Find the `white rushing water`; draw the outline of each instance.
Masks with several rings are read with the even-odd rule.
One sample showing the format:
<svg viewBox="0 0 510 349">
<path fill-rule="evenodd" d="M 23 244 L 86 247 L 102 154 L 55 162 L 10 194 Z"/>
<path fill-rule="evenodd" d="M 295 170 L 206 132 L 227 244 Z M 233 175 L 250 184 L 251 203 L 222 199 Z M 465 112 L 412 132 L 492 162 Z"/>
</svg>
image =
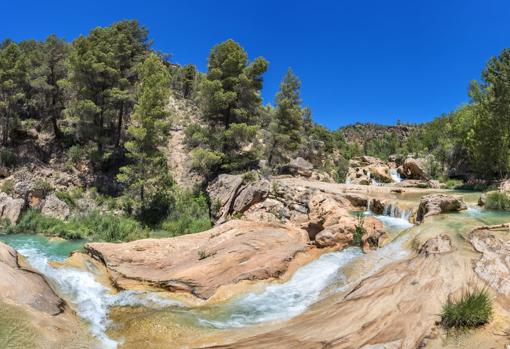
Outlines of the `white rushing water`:
<svg viewBox="0 0 510 349">
<path fill-rule="evenodd" d="M 217 328 L 237 328 L 269 321 L 288 319 L 301 313 L 318 300 L 322 291 L 339 277 L 338 269 L 364 254 L 357 248 L 349 248 L 342 251 L 325 254 L 297 270 L 286 283 L 269 285 L 261 293 L 249 293 L 225 306 L 225 317 L 217 319 L 198 318 L 200 324 Z"/>
<path fill-rule="evenodd" d="M 391 177 L 392 178 L 394 182 L 398 183 L 402 181 L 402 179 L 395 168 L 391 168 L 389 172 Z"/>
<path fill-rule="evenodd" d="M 25 248 L 19 248 L 18 252 L 26 257 L 32 266 L 47 277 L 63 298 L 72 303 L 79 316 L 89 324 L 91 333 L 102 343 L 100 347 L 106 349 L 117 348 L 118 342 L 111 339 L 106 335 L 106 331 L 110 323 L 108 319 L 108 311 L 111 306 L 129 306 L 142 305 L 148 307 L 159 308 L 179 305 L 178 302 L 161 297 L 154 293 L 146 293 L 131 291 L 123 291 L 112 295 L 108 289 L 96 281 L 94 277 L 91 273 L 78 269 L 66 267 L 54 267 L 48 264 L 49 259 L 45 252 L 31 246 Z"/>
</svg>

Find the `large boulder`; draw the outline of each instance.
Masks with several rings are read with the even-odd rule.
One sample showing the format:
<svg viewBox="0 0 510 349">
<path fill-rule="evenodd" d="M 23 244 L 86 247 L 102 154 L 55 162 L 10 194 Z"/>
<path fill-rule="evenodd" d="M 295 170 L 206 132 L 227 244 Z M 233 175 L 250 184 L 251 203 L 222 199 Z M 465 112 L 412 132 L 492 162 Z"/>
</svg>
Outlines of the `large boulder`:
<svg viewBox="0 0 510 349">
<path fill-rule="evenodd" d="M 423 180 L 430 180 L 430 175 L 426 171 L 426 160 L 422 158 L 409 158 L 404 161 L 401 175 L 408 179 Z"/>
<path fill-rule="evenodd" d="M 211 203 L 211 214 L 216 223 L 220 224 L 226 221 L 231 211 L 234 200 L 239 189 L 243 183 L 243 177 L 240 175 L 220 174 L 207 188 L 207 193 Z"/>
<path fill-rule="evenodd" d="M 240 188 L 234 201 L 232 208 L 233 212 L 243 213 L 249 208 L 253 205 L 262 201 L 266 199 L 269 193 L 270 189 L 270 183 L 267 179 L 262 179 L 251 183 L 241 188 Z"/>
<path fill-rule="evenodd" d="M 66 348 L 85 347 L 89 348 L 96 347 L 98 343 L 94 343 L 87 333 L 85 328 L 64 301 L 53 290 L 42 275 L 28 265 L 24 258 L 12 248 L 4 244 L 0 243 L 0 297 L 0 318 L 2 322 L 2 332 L 0 338 L 0 348 Z"/>
<path fill-rule="evenodd" d="M 437 215 L 442 213 L 455 212 L 468 209 L 466 205 L 462 198 L 457 196 L 442 194 L 431 194 L 422 197 L 418 209 L 416 220 L 420 224 L 425 218 L 433 215 Z"/>
<path fill-rule="evenodd" d="M 289 162 L 289 163 L 282 168 L 281 172 L 287 174 L 303 176 L 308 178 L 312 176 L 313 172 L 313 165 L 309 162 L 301 157 L 297 157 Z"/>
<path fill-rule="evenodd" d="M 70 214 L 70 210 L 67 204 L 63 201 L 58 198 L 55 194 L 50 194 L 45 200 L 41 212 L 43 214 L 55 218 L 63 220 L 67 218 Z"/>
<path fill-rule="evenodd" d="M 393 180 L 389 172 L 390 169 L 388 165 L 378 158 L 367 156 L 363 156 L 361 157 L 356 157 L 350 160 L 348 171 L 346 178 L 346 182 L 352 184 L 369 185 L 374 181 L 381 183 L 392 183 Z"/>
<path fill-rule="evenodd" d="M 365 252 L 378 247 L 386 237 L 383 224 L 376 218 L 371 216 L 365 217 L 360 222 L 356 217 L 348 216 L 344 216 L 340 218 L 336 224 L 327 227 L 315 236 L 315 245 L 321 248 L 328 247 L 333 247 L 341 249 L 354 242 L 354 237 L 357 226 L 361 225 L 364 231 L 364 232 L 361 238 L 361 246 Z"/>
<path fill-rule="evenodd" d="M 233 220 L 205 232 L 164 239 L 147 239 L 118 244 L 110 243 L 89 243 L 85 248 L 90 255 L 105 264 L 114 283 L 121 289 L 137 289 L 146 286 L 154 287 L 170 291 L 184 291 L 204 299 L 211 297 L 220 287 L 235 284 L 243 280 L 263 280 L 277 278 L 287 271 L 289 264 L 299 252 L 307 250 L 309 240 L 305 231 L 277 224 Z"/>
<path fill-rule="evenodd" d="M 25 205 L 25 200 L 20 198 L 16 199 L 11 197 L 5 193 L 0 192 L 0 219 L 5 219 L 9 220 L 11 224 L 17 224 L 21 215 L 23 209 Z"/>
</svg>

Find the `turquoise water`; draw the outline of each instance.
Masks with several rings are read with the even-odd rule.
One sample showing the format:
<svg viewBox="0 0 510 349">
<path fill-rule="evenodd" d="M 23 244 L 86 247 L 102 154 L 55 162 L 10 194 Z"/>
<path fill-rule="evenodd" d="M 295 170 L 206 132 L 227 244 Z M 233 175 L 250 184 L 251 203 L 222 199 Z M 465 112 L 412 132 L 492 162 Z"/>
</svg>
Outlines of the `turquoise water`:
<svg viewBox="0 0 510 349">
<path fill-rule="evenodd" d="M 69 256 L 71 252 L 82 249 L 86 241 L 82 240 L 74 240 L 52 239 L 41 235 L 23 234 L 14 234 L 10 235 L 0 235 L 0 240 L 10 246 L 19 251 L 28 250 L 34 250 L 48 258 L 48 260 L 59 261 L 63 261 Z"/>
</svg>

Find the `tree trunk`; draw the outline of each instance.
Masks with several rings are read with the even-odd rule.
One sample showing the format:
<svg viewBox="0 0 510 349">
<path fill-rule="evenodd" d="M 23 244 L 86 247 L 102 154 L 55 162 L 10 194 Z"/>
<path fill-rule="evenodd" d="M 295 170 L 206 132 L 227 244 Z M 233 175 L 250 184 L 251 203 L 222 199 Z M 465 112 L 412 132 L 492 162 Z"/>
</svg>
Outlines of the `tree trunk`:
<svg viewBox="0 0 510 349">
<path fill-rule="evenodd" d="M 120 108 L 119 110 L 117 126 L 117 133 L 116 142 L 115 144 L 116 148 L 119 148 L 121 139 L 122 129 L 123 118 L 124 110 L 124 104 L 122 103 Z"/>
</svg>

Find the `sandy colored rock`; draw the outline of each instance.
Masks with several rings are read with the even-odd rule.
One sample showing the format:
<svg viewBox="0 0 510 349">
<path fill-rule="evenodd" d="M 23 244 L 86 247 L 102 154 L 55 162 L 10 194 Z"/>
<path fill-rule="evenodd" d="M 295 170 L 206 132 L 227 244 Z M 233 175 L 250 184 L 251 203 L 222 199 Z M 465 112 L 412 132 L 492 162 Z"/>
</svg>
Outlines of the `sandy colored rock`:
<svg viewBox="0 0 510 349">
<path fill-rule="evenodd" d="M 42 214 L 55 218 L 63 220 L 67 218 L 70 214 L 70 210 L 67 204 L 63 201 L 58 198 L 55 194 L 51 194 L 44 200 L 44 204 L 41 211 Z"/>
<path fill-rule="evenodd" d="M 438 254 L 445 253 L 452 251 L 452 247 L 451 240 L 449 236 L 445 234 L 441 234 L 433 238 L 426 241 L 420 249 L 420 254 L 427 256 Z"/>
<path fill-rule="evenodd" d="M 262 201 L 267 198 L 268 194 L 270 190 L 270 183 L 267 179 L 262 179 L 251 183 L 241 188 L 238 192 L 233 204 L 232 211 L 235 212 L 243 213 L 249 208 L 253 205 Z"/>
<path fill-rule="evenodd" d="M 236 338 L 229 340 L 224 336 L 215 348 L 285 349 L 292 348 L 320 349 L 329 348 L 340 349 L 363 348 L 393 348 L 410 349 L 426 347 L 426 338 L 436 326 L 443 302 L 451 293 L 460 292 L 470 280 L 475 277 L 468 260 L 453 253 L 428 255 L 420 254 L 415 257 L 390 264 L 375 274 L 365 279 L 355 286 L 343 296 L 332 300 L 325 300 L 316 305 L 308 312 L 288 321 L 277 327 L 242 339 Z"/>
<path fill-rule="evenodd" d="M 2 331 L 0 331 L 0 348 L 35 348 L 42 349 L 95 347 L 84 326 L 66 304 L 53 290 L 42 275 L 30 268 L 21 256 L 12 248 L 4 244 L 0 243 L 0 297 L 0 320 L 2 324 Z"/>
<path fill-rule="evenodd" d="M 403 164 L 402 173 L 403 176 L 408 179 L 423 180 L 429 180 L 430 178 L 429 174 L 426 171 L 426 160 L 421 158 L 416 159 L 414 158 L 406 158 Z"/>
<path fill-rule="evenodd" d="M 422 197 L 420 204 L 418 208 L 417 215 L 416 219 L 418 223 L 422 222 L 425 218 L 434 215 L 451 212 L 456 212 L 467 209 L 466 205 L 461 197 L 451 195 L 443 194 L 431 194 Z"/>
<path fill-rule="evenodd" d="M 313 173 L 313 165 L 309 162 L 301 157 L 297 157 L 289 162 L 289 163 L 282 168 L 281 172 L 284 174 L 288 174 L 301 176 L 306 177 L 311 177 Z"/>
<path fill-rule="evenodd" d="M 221 174 L 208 186 L 206 190 L 211 202 L 211 214 L 218 225 L 226 221 L 231 210 L 238 191 L 243 183 L 243 179 L 241 175 L 237 175 Z"/>
<path fill-rule="evenodd" d="M 17 199 L 13 198 L 6 194 L 0 191 L 0 219 L 7 219 L 13 224 L 18 223 L 21 213 L 25 205 L 25 201 L 22 199 Z"/>
<path fill-rule="evenodd" d="M 507 238 L 509 231 L 509 224 L 481 227 L 474 230 L 468 236 L 470 242 L 476 250 L 482 254 L 480 258 L 476 261 L 475 267 L 475 271 L 481 279 L 485 280 L 490 286 L 503 295 L 510 296 L 510 242 Z"/>
<path fill-rule="evenodd" d="M 243 280 L 261 280 L 277 278 L 286 272 L 290 261 L 300 252 L 308 249 L 308 237 L 305 231 L 291 228 L 277 224 L 233 220 L 205 232 L 164 239 L 147 239 L 118 244 L 108 243 L 90 243 L 85 246 L 88 253 L 106 265 L 115 284 L 121 288 L 135 288 L 146 285 L 172 291 L 184 291 L 205 299 L 211 297 L 219 287 L 237 283 Z"/>
</svg>

